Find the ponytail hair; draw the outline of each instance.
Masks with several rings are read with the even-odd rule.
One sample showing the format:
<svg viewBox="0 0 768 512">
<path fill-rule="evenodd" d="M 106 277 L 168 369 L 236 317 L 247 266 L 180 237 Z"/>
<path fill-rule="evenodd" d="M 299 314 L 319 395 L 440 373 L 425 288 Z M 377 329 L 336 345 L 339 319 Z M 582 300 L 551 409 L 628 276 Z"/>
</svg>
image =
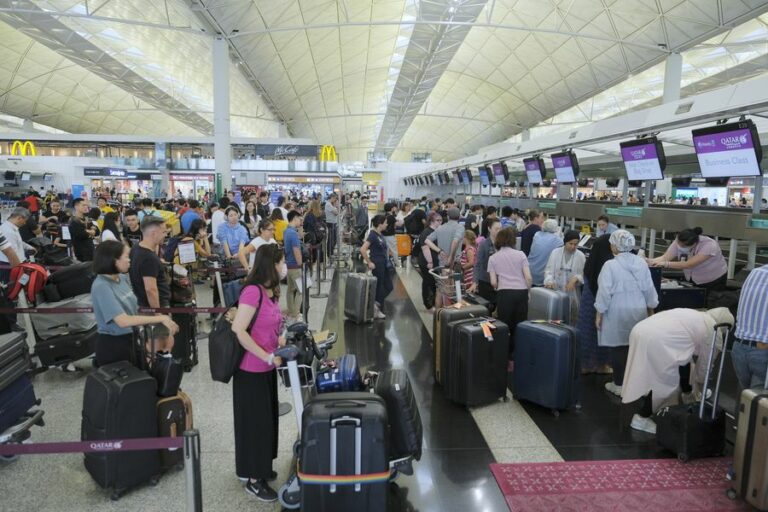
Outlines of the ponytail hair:
<svg viewBox="0 0 768 512">
<path fill-rule="evenodd" d="M 699 236 L 703 234 L 703 231 L 701 227 L 694 227 L 696 228 L 686 229 L 678 233 L 677 237 L 677 241 L 682 244 L 686 246 L 690 246 L 694 245 L 699 242 Z"/>
</svg>

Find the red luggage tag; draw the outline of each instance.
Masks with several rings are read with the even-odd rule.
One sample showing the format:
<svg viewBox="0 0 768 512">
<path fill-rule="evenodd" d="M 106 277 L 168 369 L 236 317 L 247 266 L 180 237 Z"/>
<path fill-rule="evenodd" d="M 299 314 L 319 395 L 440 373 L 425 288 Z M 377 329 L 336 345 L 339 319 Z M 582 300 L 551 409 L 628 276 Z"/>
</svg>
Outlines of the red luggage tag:
<svg viewBox="0 0 768 512">
<path fill-rule="evenodd" d="M 494 325 L 487 321 L 480 324 L 483 331 L 484 335 L 488 341 L 493 341 L 493 336 L 491 331 L 496 328 Z"/>
</svg>

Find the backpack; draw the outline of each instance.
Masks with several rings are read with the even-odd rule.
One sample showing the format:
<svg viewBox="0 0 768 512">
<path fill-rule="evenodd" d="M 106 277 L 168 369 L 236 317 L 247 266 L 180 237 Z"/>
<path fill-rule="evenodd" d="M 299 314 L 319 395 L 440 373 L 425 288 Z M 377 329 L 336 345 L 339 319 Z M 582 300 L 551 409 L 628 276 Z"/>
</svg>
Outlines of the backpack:
<svg viewBox="0 0 768 512">
<path fill-rule="evenodd" d="M 173 262 L 177 248 L 181 239 L 180 237 L 171 237 L 165 247 L 163 255 L 163 259 L 167 262 Z"/>
<path fill-rule="evenodd" d="M 37 294 L 41 292 L 45 286 L 49 273 L 43 266 L 35 263 L 23 263 L 11 269 L 10 277 L 12 285 L 7 296 L 9 299 L 14 300 L 18 297 L 23 287 L 26 291 L 27 301 L 31 304 L 35 303 Z"/>
<path fill-rule="evenodd" d="M 216 382 L 228 383 L 239 367 L 245 354 L 244 350 L 232 328 L 232 323 L 237 311 L 237 301 L 234 305 L 216 319 L 213 329 L 209 335 L 208 341 L 211 377 Z M 250 332 L 258 316 L 264 296 L 264 291 L 260 289 L 261 294 L 257 308 L 246 332 Z"/>
</svg>

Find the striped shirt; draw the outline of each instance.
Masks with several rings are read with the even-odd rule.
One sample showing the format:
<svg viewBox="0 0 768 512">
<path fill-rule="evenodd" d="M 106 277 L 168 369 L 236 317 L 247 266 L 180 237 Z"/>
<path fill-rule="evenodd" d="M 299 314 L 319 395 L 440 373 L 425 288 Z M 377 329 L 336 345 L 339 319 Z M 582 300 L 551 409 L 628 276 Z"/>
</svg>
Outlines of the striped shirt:
<svg viewBox="0 0 768 512">
<path fill-rule="evenodd" d="M 742 288 L 738 306 L 735 337 L 742 340 L 768 343 L 768 266 L 764 265 L 751 271 Z"/>
</svg>

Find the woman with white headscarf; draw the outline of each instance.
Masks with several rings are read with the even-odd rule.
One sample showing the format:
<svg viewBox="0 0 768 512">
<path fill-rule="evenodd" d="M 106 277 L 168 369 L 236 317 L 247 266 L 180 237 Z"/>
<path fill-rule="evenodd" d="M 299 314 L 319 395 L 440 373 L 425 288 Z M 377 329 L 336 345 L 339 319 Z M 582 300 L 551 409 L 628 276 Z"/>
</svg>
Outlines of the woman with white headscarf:
<svg viewBox="0 0 768 512">
<path fill-rule="evenodd" d="M 706 311 L 680 308 L 658 313 L 637 324 L 631 332 L 628 358 L 622 392 L 622 403 L 629 403 L 644 397 L 643 407 L 632 417 L 631 428 L 655 434 L 656 425 L 652 418 L 653 413 L 665 405 L 677 403 L 679 384 L 684 402 L 693 402 L 696 398 L 692 388 L 700 394 L 704 383 L 715 325 L 725 323 L 734 325 L 734 318 L 727 308 L 717 308 Z M 691 363 L 695 355 L 697 357 L 694 369 L 688 377 L 689 381 L 684 380 L 679 368 Z M 718 332 L 717 351 L 722 349 L 722 334 Z"/>
<path fill-rule="evenodd" d="M 610 347 L 613 372 L 613 380 L 605 384 L 606 390 L 616 395 L 621 396 L 629 344 L 630 333 L 637 324 L 652 314 L 654 309 L 658 306 L 658 296 L 652 281 L 651 273 L 644 259 L 630 252 L 635 246 L 635 237 L 626 230 L 618 230 L 610 235 L 611 249 L 615 257 L 604 265 L 598 278 L 598 291 L 595 302 L 596 316 L 595 324 L 598 332 L 598 346 Z"/>
</svg>

